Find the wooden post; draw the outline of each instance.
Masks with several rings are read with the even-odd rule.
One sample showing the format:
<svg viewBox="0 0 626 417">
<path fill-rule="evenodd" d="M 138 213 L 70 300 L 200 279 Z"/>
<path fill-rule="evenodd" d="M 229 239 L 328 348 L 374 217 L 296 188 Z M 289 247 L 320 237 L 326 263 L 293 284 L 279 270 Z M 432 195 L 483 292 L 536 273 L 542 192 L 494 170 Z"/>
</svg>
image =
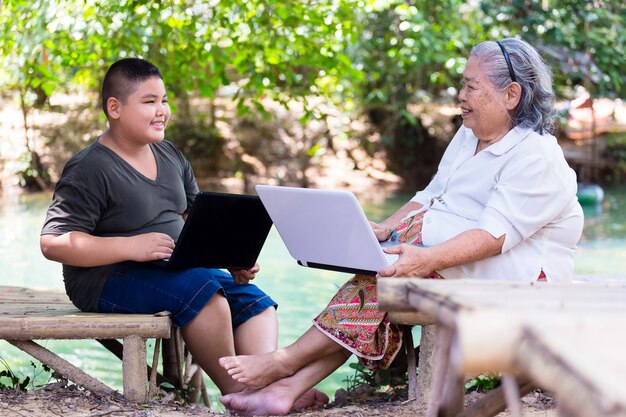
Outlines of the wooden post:
<svg viewBox="0 0 626 417">
<path fill-rule="evenodd" d="M 412 334 L 412 327 L 408 325 L 402 325 L 401 328 L 403 333 L 402 337 L 407 357 L 407 367 L 408 389 L 408 400 L 412 401 L 416 400 L 418 395 L 417 391 L 418 389 L 417 382 L 416 367 L 417 367 L 415 355 L 415 349 Z"/>
<path fill-rule="evenodd" d="M 418 363 L 419 368 L 417 378 L 417 390 L 416 407 L 425 408 L 428 404 L 432 388 L 434 357 L 435 347 L 436 325 L 432 324 L 428 325 L 422 325 L 421 330 L 419 357 Z"/>
<path fill-rule="evenodd" d="M 448 363 L 447 370 L 444 370 L 445 374 L 445 383 L 443 389 L 443 399 L 439 411 L 438 417 L 451 417 L 456 416 L 463 411 L 465 390 L 464 383 L 464 375 L 459 366 L 457 361 L 453 361 L 450 357 L 452 350 L 457 343 L 457 333 L 448 327 L 448 330 L 451 334 L 448 339 L 447 354 Z"/>
<path fill-rule="evenodd" d="M 177 361 L 176 345 L 175 340 L 176 335 L 173 331 L 171 339 L 164 339 L 162 342 L 162 352 L 163 374 L 164 378 L 174 386 L 177 388 L 182 389 L 182 376 L 180 372 L 180 368 Z"/>
<path fill-rule="evenodd" d="M 155 346 L 153 354 L 152 366 L 150 370 L 149 382 L 149 386 L 147 395 L 149 400 L 153 399 L 157 395 L 158 391 L 158 372 L 157 372 L 159 356 L 160 356 L 160 348 L 162 339 L 158 338 L 155 341 Z"/>
<path fill-rule="evenodd" d="M 464 396 L 465 392 L 464 383 L 464 377 L 462 373 L 458 372 L 458 369 L 449 364 L 445 379 L 443 398 L 438 414 L 438 417 L 451 417 L 456 416 L 463 411 L 464 405 Z"/>
<path fill-rule="evenodd" d="M 439 326 L 437 330 L 435 358 L 435 367 L 433 372 L 432 387 L 429 399 L 426 417 L 438 417 L 438 413 L 442 394 L 445 385 L 445 381 L 448 367 L 450 346 L 452 335 L 452 330 L 446 326 Z"/>
<path fill-rule="evenodd" d="M 136 402 L 143 402 L 147 401 L 147 387 L 146 358 L 146 339 L 134 335 L 124 337 L 123 342 L 123 387 L 124 395 L 128 400 Z"/>
</svg>

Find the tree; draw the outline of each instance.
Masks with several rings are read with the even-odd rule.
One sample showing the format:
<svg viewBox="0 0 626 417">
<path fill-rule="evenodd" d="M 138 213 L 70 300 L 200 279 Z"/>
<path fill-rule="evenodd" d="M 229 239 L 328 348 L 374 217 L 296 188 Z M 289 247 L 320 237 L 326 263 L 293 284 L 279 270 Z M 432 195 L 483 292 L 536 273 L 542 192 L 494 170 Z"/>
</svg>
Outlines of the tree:
<svg viewBox="0 0 626 417">
<path fill-rule="evenodd" d="M 420 116 L 413 113 L 409 108 L 411 104 L 438 100 L 442 91 L 458 84 L 471 43 L 481 39 L 481 31 L 475 15 L 476 11 L 459 0 L 446 0 L 437 2 L 423 1 L 406 2 L 402 1 L 387 2 L 383 6 L 366 8 L 362 16 L 361 26 L 365 28 L 351 52 L 353 61 L 364 70 L 365 77 L 361 80 L 352 80 L 359 104 L 380 132 L 394 171 L 405 179 L 407 188 L 412 189 L 425 185 L 435 171 L 443 150 L 443 144 L 430 134 L 424 126 Z"/>
<path fill-rule="evenodd" d="M 508 36 L 518 34 L 538 48 L 552 65 L 555 75 L 555 83 L 561 93 L 568 94 L 567 90 L 576 85 L 583 85 L 594 95 L 621 97 L 626 97 L 626 76 L 623 69 L 626 65 L 626 14 L 622 0 L 597 0 L 582 2 L 574 0 L 541 0 L 504 2 L 497 0 L 483 0 L 480 5 L 485 15 L 484 23 L 485 28 L 496 36 Z"/>
</svg>

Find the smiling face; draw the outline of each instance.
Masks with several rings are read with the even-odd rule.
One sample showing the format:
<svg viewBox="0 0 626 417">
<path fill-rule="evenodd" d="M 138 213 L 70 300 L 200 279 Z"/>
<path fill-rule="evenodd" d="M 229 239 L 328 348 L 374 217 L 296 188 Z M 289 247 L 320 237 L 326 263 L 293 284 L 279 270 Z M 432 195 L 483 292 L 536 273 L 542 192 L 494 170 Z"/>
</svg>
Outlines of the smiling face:
<svg viewBox="0 0 626 417">
<path fill-rule="evenodd" d="M 464 126 L 471 129 L 479 140 L 489 142 L 498 140 L 506 134 L 511 128 L 511 120 L 507 106 L 507 91 L 498 91 L 495 86 L 486 76 L 478 57 L 471 56 L 468 61 L 463 75 L 464 83 L 459 95 L 461 112 Z"/>
<path fill-rule="evenodd" d="M 115 120 L 116 131 L 127 140 L 140 145 L 158 142 L 164 139 L 164 131 L 171 115 L 171 111 L 167 99 L 167 93 L 162 79 L 158 77 L 151 77 L 138 83 L 133 91 L 122 101 L 110 97 L 108 111 L 110 119 Z"/>
</svg>

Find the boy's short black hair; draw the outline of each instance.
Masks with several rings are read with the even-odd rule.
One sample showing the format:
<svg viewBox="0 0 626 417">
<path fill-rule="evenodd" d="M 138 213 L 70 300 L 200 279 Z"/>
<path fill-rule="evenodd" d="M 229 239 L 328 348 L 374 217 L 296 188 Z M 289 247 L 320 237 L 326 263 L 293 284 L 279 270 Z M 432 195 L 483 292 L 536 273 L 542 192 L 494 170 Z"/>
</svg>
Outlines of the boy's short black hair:
<svg viewBox="0 0 626 417">
<path fill-rule="evenodd" d="M 101 97 L 103 110 L 108 119 L 107 102 L 109 98 L 113 97 L 123 102 L 127 99 L 128 96 L 134 92 L 137 84 L 147 79 L 154 77 L 163 78 L 160 71 L 155 65 L 144 59 L 138 58 L 124 58 L 111 65 L 104 78 L 102 85 Z"/>
</svg>

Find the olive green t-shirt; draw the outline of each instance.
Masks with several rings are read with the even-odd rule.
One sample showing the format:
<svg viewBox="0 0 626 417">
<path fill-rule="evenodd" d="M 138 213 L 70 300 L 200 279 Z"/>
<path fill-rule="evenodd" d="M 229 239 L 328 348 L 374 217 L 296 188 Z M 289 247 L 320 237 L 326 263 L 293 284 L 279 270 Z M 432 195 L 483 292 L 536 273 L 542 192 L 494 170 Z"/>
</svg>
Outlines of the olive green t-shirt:
<svg viewBox="0 0 626 417">
<path fill-rule="evenodd" d="M 167 141 L 158 142 L 150 145 L 157 162 L 157 179 L 152 180 L 144 176 L 114 152 L 97 141 L 73 156 L 67 163 L 55 188 L 52 202 L 48 210 L 41 234 L 62 234 L 72 231 L 78 231 L 101 237 L 120 236 L 130 236 L 151 232 L 163 232 L 177 239 L 184 223 L 182 214 L 188 210 L 199 190 L 190 164 L 173 144 Z M 94 267 L 77 267 L 63 264 L 63 273 L 66 291 L 73 303 L 82 310 L 97 312 L 101 293 L 113 265 Z"/>
</svg>

